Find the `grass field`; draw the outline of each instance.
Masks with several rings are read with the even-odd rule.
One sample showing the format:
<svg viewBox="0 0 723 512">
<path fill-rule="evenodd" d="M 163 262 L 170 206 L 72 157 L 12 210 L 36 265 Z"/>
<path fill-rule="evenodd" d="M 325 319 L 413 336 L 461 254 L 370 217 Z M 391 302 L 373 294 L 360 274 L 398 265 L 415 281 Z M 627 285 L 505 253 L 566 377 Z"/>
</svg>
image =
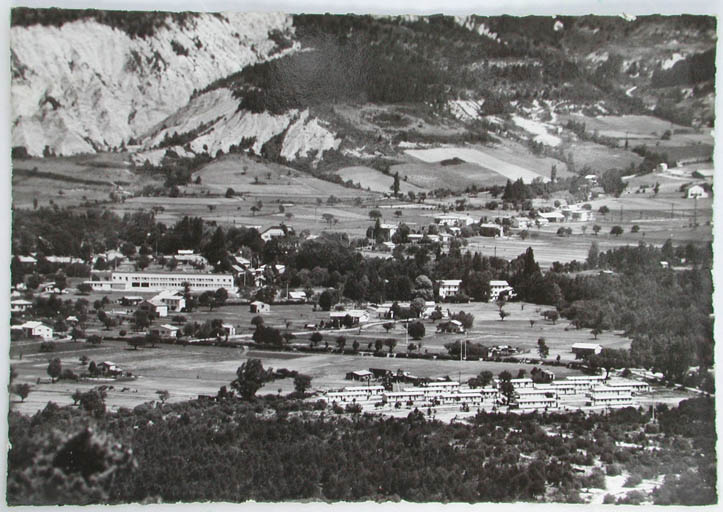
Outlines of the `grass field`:
<svg viewBox="0 0 723 512">
<path fill-rule="evenodd" d="M 631 151 L 626 151 L 623 149 L 615 149 L 591 142 L 582 141 L 578 141 L 571 144 L 567 143 L 563 145 L 563 151 L 567 154 L 572 154 L 573 160 L 577 169 L 580 170 L 587 166 L 594 171 L 602 172 L 612 169 L 627 169 L 631 163 L 636 166 L 644 159 Z"/>
<path fill-rule="evenodd" d="M 385 174 L 373 168 L 361 166 L 354 166 L 340 169 L 335 173 L 345 181 L 350 180 L 354 183 L 360 185 L 363 189 L 381 193 L 390 193 L 394 180 L 393 176 Z M 428 190 L 428 187 L 420 186 L 414 183 L 420 183 L 416 173 L 414 182 L 400 180 L 399 189 L 401 193 L 405 194 L 411 191 L 415 193 L 422 191 Z"/>
<path fill-rule="evenodd" d="M 488 153 L 482 149 L 462 148 L 448 148 L 417 149 L 411 149 L 405 150 L 405 153 L 424 162 L 431 163 L 435 163 L 454 158 L 458 158 L 466 162 L 472 163 L 477 165 L 487 173 L 496 173 L 502 178 L 505 183 L 508 179 L 514 181 L 521 178 L 525 183 L 529 183 L 538 178 L 543 178 L 543 176 L 533 170 L 505 160 L 502 160 Z"/>
</svg>

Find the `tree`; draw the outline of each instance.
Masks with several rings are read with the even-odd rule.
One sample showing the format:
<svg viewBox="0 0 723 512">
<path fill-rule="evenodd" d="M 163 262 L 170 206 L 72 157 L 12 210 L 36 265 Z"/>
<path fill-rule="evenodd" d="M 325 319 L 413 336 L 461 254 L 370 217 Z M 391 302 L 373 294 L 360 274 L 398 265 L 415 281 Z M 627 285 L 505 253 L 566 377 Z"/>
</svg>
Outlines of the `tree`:
<svg viewBox="0 0 723 512">
<path fill-rule="evenodd" d="M 166 404 L 165 403 L 168 399 L 170 395 L 170 393 L 166 390 L 157 390 L 156 393 L 158 396 L 162 404 Z"/>
<path fill-rule="evenodd" d="M 418 322 L 413 322 L 409 324 L 407 329 L 410 336 L 415 340 L 419 340 L 423 338 L 425 334 L 425 328 L 422 322 L 416 321 Z"/>
<path fill-rule="evenodd" d="M 262 365 L 261 360 L 257 359 L 247 359 L 236 371 L 237 378 L 231 383 L 231 387 L 238 392 L 243 399 L 249 401 L 253 399 L 255 394 L 263 385 L 267 378 L 266 373 Z"/>
<path fill-rule="evenodd" d="M 380 352 L 382 349 L 384 345 L 384 341 L 381 339 L 376 339 L 374 343 L 374 345 L 376 352 Z"/>
<path fill-rule="evenodd" d="M 507 312 L 502 309 L 500 309 L 499 311 L 499 315 L 502 322 L 505 318 L 511 314 Z"/>
<path fill-rule="evenodd" d="M 631 233 L 637 233 L 641 230 L 640 229 L 639 225 L 636 224 L 631 227 Z"/>
<path fill-rule="evenodd" d="M 219 288 L 215 291 L 214 296 L 215 305 L 218 307 L 223 306 L 228 298 L 228 293 L 226 289 L 224 288 Z"/>
<path fill-rule="evenodd" d="M 335 290 L 325 290 L 320 294 L 318 303 L 320 308 L 324 311 L 329 311 L 333 305 L 337 302 L 338 298 Z"/>
<path fill-rule="evenodd" d="M 597 268 L 599 263 L 599 247 L 596 241 L 593 241 L 589 249 L 587 259 L 587 264 L 589 268 Z"/>
<path fill-rule="evenodd" d="M 610 234 L 617 236 L 620 236 L 622 233 L 623 235 L 623 229 L 621 226 L 617 225 L 616 225 L 611 228 Z"/>
<path fill-rule="evenodd" d="M 601 229 L 601 226 L 596 224 L 594 225 L 593 226 L 593 231 L 596 236 L 597 236 Z"/>
<path fill-rule="evenodd" d="M 310 376 L 303 374 L 297 374 L 294 378 L 294 387 L 296 392 L 303 395 L 306 391 L 311 385 L 312 378 Z"/>
<path fill-rule="evenodd" d="M 336 343 L 338 347 L 340 352 L 343 352 L 344 348 L 346 344 L 346 339 L 344 336 L 340 336 L 336 338 Z"/>
<path fill-rule="evenodd" d="M 394 327 L 394 323 L 392 322 L 385 322 L 382 326 L 385 330 L 387 333 Z"/>
<path fill-rule="evenodd" d="M 13 393 L 20 397 L 22 403 L 27 397 L 31 390 L 31 386 L 26 383 L 20 383 L 16 384 L 12 387 Z"/>
<path fill-rule="evenodd" d="M 356 340 L 354 340 L 352 344 L 352 349 L 355 353 L 358 352 L 360 345 L 358 341 Z"/>
<path fill-rule="evenodd" d="M 323 213 L 322 215 L 322 219 L 330 226 L 332 225 L 335 219 L 335 217 L 333 214 L 327 213 Z"/>
<path fill-rule="evenodd" d="M 78 292 L 84 295 L 90 294 L 89 293 L 93 290 L 92 286 L 88 283 L 82 283 L 77 286 L 77 288 Z"/>
<path fill-rule="evenodd" d="M 310 337 L 310 340 L 314 347 L 315 346 L 320 342 L 323 340 L 323 336 L 320 332 L 316 331 L 317 332 L 312 333 Z"/>
<path fill-rule="evenodd" d="M 559 317 L 559 314 L 557 310 L 547 310 L 542 313 L 542 315 L 546 320 L 550 320 L 554 326 Z"/>
<path fill-rule="evenodd" d="M 379 210 L 373 209 L 374 210 L 370 210 L 368 214 L 371 220 L 376 220 L 381 218 L 382 216 L 381 212 Z"/>
<path fill-rule="evenodd" d="M 384 345 L 388 347 L 389 349 L 389 353 L 392 353 L 397 344 L 397 340 L 392 338 L 388 338 L 384 340 Z"/>
<path fill-rule="evenodd" d="M 227 188 L 225 195 L 226 198 L 231 198 L 235 196 L 235 192 L 233 188 L 229 187 L 230 188 Z"/>
<path fill-rule="evenodd" d="M 127 343 L 136 350 L 140 347 L 146 346 L 145 345 L 147 340 L 146 340 L 145 336 L 135 336 L 127 340 Z"/>
<path fill-rule="evenodd" d="M 400 187 L 399 173 L 397 171 L 394 176 L 393 185 L 392 183 L 391 189 L 395 197 L 398 196 Z"/>
<path fill-rule="evenodd" d="M 419 318 L 425 309 L 426 303 L 424 299 L 420 297 L 416 297 L 410 304 L 410 307 L 415 317 Z"/>
<path fill-rule="evenodd" d="M 55 382 L 56 379 L 60 376 L 62 371 L 62 366 L 60 358 L 55 358 L 50 361 L 46 371 L 51 378 L 51 383 Z"/>
<path fill-rule="evenodd" d="M 546 342 L 544 338 L 539 338 L 537 344 L 538 342 L 538 352 L 541 358 L 544 359 L 548 357 L 549 353 L 549 348 L 546 344 Z"/>
<path fill-rule="evenodd" d="M 511 382 L 512 376 L 509 371 L 505 370 L 499 374 L 499 389 L 502 394 L 506 399 L 507 404 L 510 404 L 514 396 L 514 392 L 515 392 L 513 384 Z"/>
</svg>

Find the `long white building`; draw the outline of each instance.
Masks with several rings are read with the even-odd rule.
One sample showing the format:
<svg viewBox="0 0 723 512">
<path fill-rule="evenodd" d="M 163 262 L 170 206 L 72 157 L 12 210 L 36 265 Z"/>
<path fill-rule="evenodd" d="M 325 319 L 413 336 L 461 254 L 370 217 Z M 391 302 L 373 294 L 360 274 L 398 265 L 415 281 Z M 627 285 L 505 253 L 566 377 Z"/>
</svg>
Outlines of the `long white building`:
<svg viewBox="0 0 723 512">
<path fill-rule="evenodd" d="M 220 288 L 226 289 L 232 296 L 235 291 L 233 275 L 229 274 L 191 273 L 158 273 L 136 272 L 113 272 L 111 278 L 111 286 L 113 290 L 123 290 L 157 292 L 164 290 L 182 290 L 187 282 L 192 292 L 214 291 Z M 90 281 L 91 286 L 96 282 Z"/>
</svg>

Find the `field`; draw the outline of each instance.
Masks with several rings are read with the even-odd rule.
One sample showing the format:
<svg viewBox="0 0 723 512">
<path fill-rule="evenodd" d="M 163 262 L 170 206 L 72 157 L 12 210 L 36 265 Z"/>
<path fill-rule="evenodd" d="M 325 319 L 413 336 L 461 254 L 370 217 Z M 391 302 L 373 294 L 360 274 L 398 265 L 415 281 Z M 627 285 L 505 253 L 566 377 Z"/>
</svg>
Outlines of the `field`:
<svg viewBox="0 0 723 512">
<path fill-rule="evenodd" d="M 88 389 L 100 384 L 113 385 L 107 401 L 110 408 L 131 407 L 156 398 L 156 390 L 168 389 L 172 401 L 191 399 L 200 394 L 215 394 L 222 385 L 228 385 L 234 377 L 236 368 L 248 357 L 261 358 L 265 367 L 286 368 L 312 375 L 314 389 L 325 390 L 350 384 L 343 378 L 348 371 L 373 367 L 405 370 L 422 377 L 451 377 L 466 380 L 485 369 L 497 374 L 504 370 L 515 372 L 524 368 L 528 375 L 534 364 L 410 359 L 344 355 L 328 353 L 266 352 L 235 348 L 192 345 L 160 345 L 134 350 L 122 341 L 105 340 L 100 346 L 92 346 L 82 342 L 59 344 L 55 353 L 39 353 L 37 342 L 13 341 L 10 352 L 11 363 L 19 373 L 18 381 L 33 384 L 33 391 L 25 402 L 16 406 L 21 410 L 30 413 L 43 407 L 49 399 L 61 404 L 73 403 L 70 396 L 76 389 Z M 466 335 L 435 334 L 435 324 L 425 320 L 427 333 L 422 342 L 422 350 L 432 353 L 447 353 L 444 344 L 463 339 L 489 346 L 510 345 L 521 349 L 520 358 L 537 358 L 537 340 L 543 336 L 550 350 L 550 359 L 560 355 L 563 362 L 575 359 L 569 348 L 575 342 L 594 341 L 588 331 L 571 329 L 563 319 L 554 325 L 542 319 L 539 306 L 512 302 L 504 308 L 511 314 L 504 322 L 500 321 L 495 304 L 472 303 L 459 305 L 443 305 L 455 312 L 461 310 L 475 315 L 475 324 Z M 85 370 L 78 361 L 82 354 L 95 362 L 111 361 L 138 376 L 137 380 L 122 382 L 89 382 L 75 383 L 63 381 L 50 384 L 45 370 L 50 357 L 60 357 L 64 367 L 79 373 Z M 292 344 L 307 345 L 309 330 L 303 330 L 303 324 L 328 318 L 328 312 L 313 311 L 310 305 L 272 306 L 272 313 L 263 315 L 267 325 L 289 329 L 298 335 Z M 326 341 L 333 348 L 338 335 L 345 335 L 348 349 L 356 339 L 363 350 L 377 338 L 394 338 L 399 341 L 393 353 L 406 353 L 404 330 L 398 324 L 388 333 L 381 327 L 382 319 L 363 326 L 338 332 L 323 331 L 322 347 Z M 246 306 L 225 306 L 214 311 L 200 310 L 185 315 L 189 320 L 201 322 L 215 318 L 234 324 L 245 340 L 249 339 L 252 315 Z M 597 343 L 610 348 L 628 348 L 630 340 L 611 332 L 605 332 L 598 337 Z M 290 392 L 294 389 L 291 380 L 270 382 L 260 393 Z M 559 366 L 552 369 L 559 378 L 579 372 Z"/>
<path fill-rule="evenodd" d="M 430 149 L 409 149 L 404 151 L 409 155 L 427 163 L 438 162 L 454 158 L 458 158 L 466 162 L 475 164 L 488 173 L 495 173 L 502 177 L 504 181 L 508 180 L 515 181 L 521 178 L 525 183 L 529 183 L 538 178 L 544 178 L 540 174 L 528 168 L 523 167 L 517 164 L 497 158 L 480 149 L 464 148 L 434 148 Z"/>
<path fill-rule="evenodd" d="M 626 169 L 632 164 L 636 166 L 644 159 L 631 151 L 626 151 L 623 149 L 614 149 L 597 143 L 582 141 L 577 141 L 572 144 L 564 144 L 563 149 L 566 154 L 572 154 L 576 169 L 581 170 L 587 166 L 594 172 L 602 172 L 612 169 Z"/>
<path fill-rule="evenodd" d="M 354 183 L 360 185 L 363 189 L 381 193 L 390 193 L 394 180 L 393 176 L 385 174 L 373 168 L 361 166 L 354 166 L 340 169 L 335 173 L 345 181 L 350 180 Z M 416 193 L 430 189 L 420 185 L 421 177 L 414 172 L 414 183 L 408 181 L 400 180 L 399 189 L 401 193 L 406 194 L 411 191 Z M 400 170 L 400 177 L 404 175 Z"/>
</svg>

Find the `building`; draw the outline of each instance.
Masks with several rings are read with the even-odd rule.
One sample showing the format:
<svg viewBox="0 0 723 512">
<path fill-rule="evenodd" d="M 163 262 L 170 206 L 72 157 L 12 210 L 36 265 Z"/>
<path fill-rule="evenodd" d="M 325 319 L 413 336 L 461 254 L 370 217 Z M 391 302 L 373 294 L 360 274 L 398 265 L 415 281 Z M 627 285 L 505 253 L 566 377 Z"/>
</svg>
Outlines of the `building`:
<svg viewBox="0 0 723 512">
<path fill-rule="evenodd" d="M 168 317 L 168 306 L 160 302 L 156 302 L 149 300 L 145 300 L 138 304 L 137 310 L 146 312 L 150 316 L 155 316 L 161 318 Z"/>
<path fill-rule="evenodd" d="M 511 219 L 511 223 L 512 227 L 520 229 L 528 229 L 530 225 L 531 219 L 530 219 L 526 217 L 514 217 Z"/>
<path fill-rule="evenodd" d="M 250 303 L 250 312 L 253 313 L 269 313 L 270 311 L 270 306 L 267 304 L 260 301 L 255 301 Z"/>
<path fill-rule="evenodd" d="M 439 288 L 438 295 L 442 300 L 452 296 L 458 295 L 460 290 L 461 280 L 438 280 L 437 283 Z"/>
<path fill-rule="evenodd" d="M 121 375 L 123 371 L 121 368 L 114 363 L 110 361 L 105 361 L 98 364 L 97 367 L 101 375 L 108 376 L 114 376 Z"/>
<path fill-rule="evenodd" d="M 369 401 L 378 401 L 382 399 L 382 395 L 376 389 L 370 392 L 371 388 L 361 387 L 357 387 L 353 388 L 345 388 L 341 391 L 330 391 L 326 393 L 327 400 L 333 402 L 346 402 Z"/>
<path fill-rule="evenodd" d="M 287 233 L 286 230 L 281 227 L 277 226 L 272 226 L 263 231 L 259 236 L 266 242 L 267 242 L 275 238 L 281 238 L 285 237 Z"/>
<path fill-rule="evenodd" d="M 163 324 L 163 325 L 151 328 L 149 332 L 154 335 L 158 336 L 162 338 L 175 338 L 180 330 L 179 327 L 168 324 Z"/>
<path fill-rule="evenodd" d="M 602 346 L 598 344 L 586 343 L 574 343 L 571 348 L 572 352 L 576 355 L 576 359 L 581 359 L 588 356 L 592 355 L 596 355 L 601 354 Z"/>
<path fill-rule="evenodd" d="M 629 388 L 612 387 L 601 385 L 593 387 L 586 395 L 587 399 L 586 405 L 594 407 L 622 407 L 633 406 L 632 392 Z"/>
<path fill-rule="evenodd" d="M 490 296 L 489 301 L 494 302 L 498 300 L 501 296 L 505 295 L 508 299 L 512 298 L 516 295 L 513 288 L 509 284 L 506 280 L 492 280 L 489 282 L 490 290 Z"/>
<path fill-rule="evenodd" d="M 164 290 L 149 300 L 151 303 L 158 304 L 166 304 L 168 312 L 180 312 L 186 309 L 186 302 L 185 297 L 176 291 Z"/>
<path fill-rule="evenodd" d="M 222 327 L 222 328 L 228 338 L 236 335 L 236 329 L 232 324 L 224 323 L 223 322 Z"/>
<path fill-rule="evenodd" d="M 289 292 L 288 293 L 287 299 L 289 302 L 298 303 L 305 303 L 307 299 L 306 293 L 303 291 L 291 291 Z"/>
<path fill-rule="evenodd" d="M 46 341 L 52 339 L 53 335 L 53 329 L 50 327 L 45 325 L 41 322 L 37 321 L 29 321 L 19 326 L 23 333 L 24 337 L 35 338 L 40 338 Z"/>
<path fill-rule="evenodd" d="M 364 310 L 348 310 L 344 311 L 330 311 L 330 322 L 333 326 L 338 327 L 345 325 L 345 318 L 350 317 L 352 326 L 362 323 L 370 321 L 370 317 L 368 312 Z"/>
<path fill-rule="evenodd" d="M 487 236 L 498 237 L 502 238 L 504 234 L 504 229 L 502 225 L 491 223 L 485 223 L 480 225 L 480 236 Z"/>
<path fill-rule="evenodd" d="M 609 380 L 604 384 L 608 387 L 612 388 L 629 389 L 633 395 L 642 393 L 646 393 L 650 392 L 651 388 L 649 383 L 641 381 L 625 379 L 617 379 L 613 380 Z"/>
<path fill-rule="evenodd" d="M 199 254 L 195 254 L 193 250 L 182 250 L 178 250 L 176 255 L 172 256 L 178 262 L 201 265 L 207 265 L 208 263 L 205 257 Z"/>
<path fill-rule="evenodd" d="M 403 404 L 404 403 L 413 403 L 411 404 L 422 402 L 425 400 L 424 393 L 420 390 L 413 389 L 408 391 L 407 390 L 398 392 L 387 392 L 383 393 L 383 397 L 384 401 L 394 404 L 398 402 Z"/>
<path fill-rule="evenodd" d="M 357 370 L 355 371 L 349 372 L 345 375 L 346 380 L 365 381 L 370 381 L 372 377 L 372 372 L 365 370 Z"/>
<path fill-rule="evenodd" d="M 22 299 L 14 300 L 10 301 L 11 309 L 11 313 L 23 313 L 32 307 L 32 302 Z"/>
<path fill-rule="evenodd" d="M 111 276 L 111 285 L 114 290 L 126 290 L 156 292 L 167 290 L 183 290 L 187 284 L 191 292 L 215 291 L 220 288 L 225 288 L 231 296 L 235 294 L 234 281 L 232 274 L 192 273 L 176 273 L 124 272 L 113 272 Z M 95 288 L 96 283 L 103 283 L 108 281 L 88 281 Z"/>
<path fill-rule="evenodd" d="M 468 215 L 458 214 L 448 213 L 450 214 L 445 214 L 434 217 L 434 222 L 439 225 L 459 227 L 469 226 L 475 222 L 474 218 Z"/>
<path fill-rule="evenodd" d="M 511 404 L 520 409 L 545 409 L 558 407 L 558 399 L 556 391 L 552 389 L 545 389 L 528 388 L 524 389 L 515 390 L 515 395 Z"/>
<path fill-rule="evenodd" d="M 596 375 L 594 376 L 570 376 L 566 378 L 564 382 L 572 385 L 575 389 L 575 394 L 579 394 L 588 390 L 595 386 L 602 385 L 604 381 L 604 377 Z"/>
<path fill-rule="evenodd" d="M 565 221 L 565 215 L 558 211 L 554 211 L 552 212 L 539 212 L 538 215 L 541 219 L 545 219 L 549 223 L 557 223 Z"/>
<path fill-rule="evenodd" d="M 687 189 L 686 198 L 690 199 L 694 199 L 707 198 L 708 194 L 702 186 L 698 185 L 693 185 Z"/>
</svg>

